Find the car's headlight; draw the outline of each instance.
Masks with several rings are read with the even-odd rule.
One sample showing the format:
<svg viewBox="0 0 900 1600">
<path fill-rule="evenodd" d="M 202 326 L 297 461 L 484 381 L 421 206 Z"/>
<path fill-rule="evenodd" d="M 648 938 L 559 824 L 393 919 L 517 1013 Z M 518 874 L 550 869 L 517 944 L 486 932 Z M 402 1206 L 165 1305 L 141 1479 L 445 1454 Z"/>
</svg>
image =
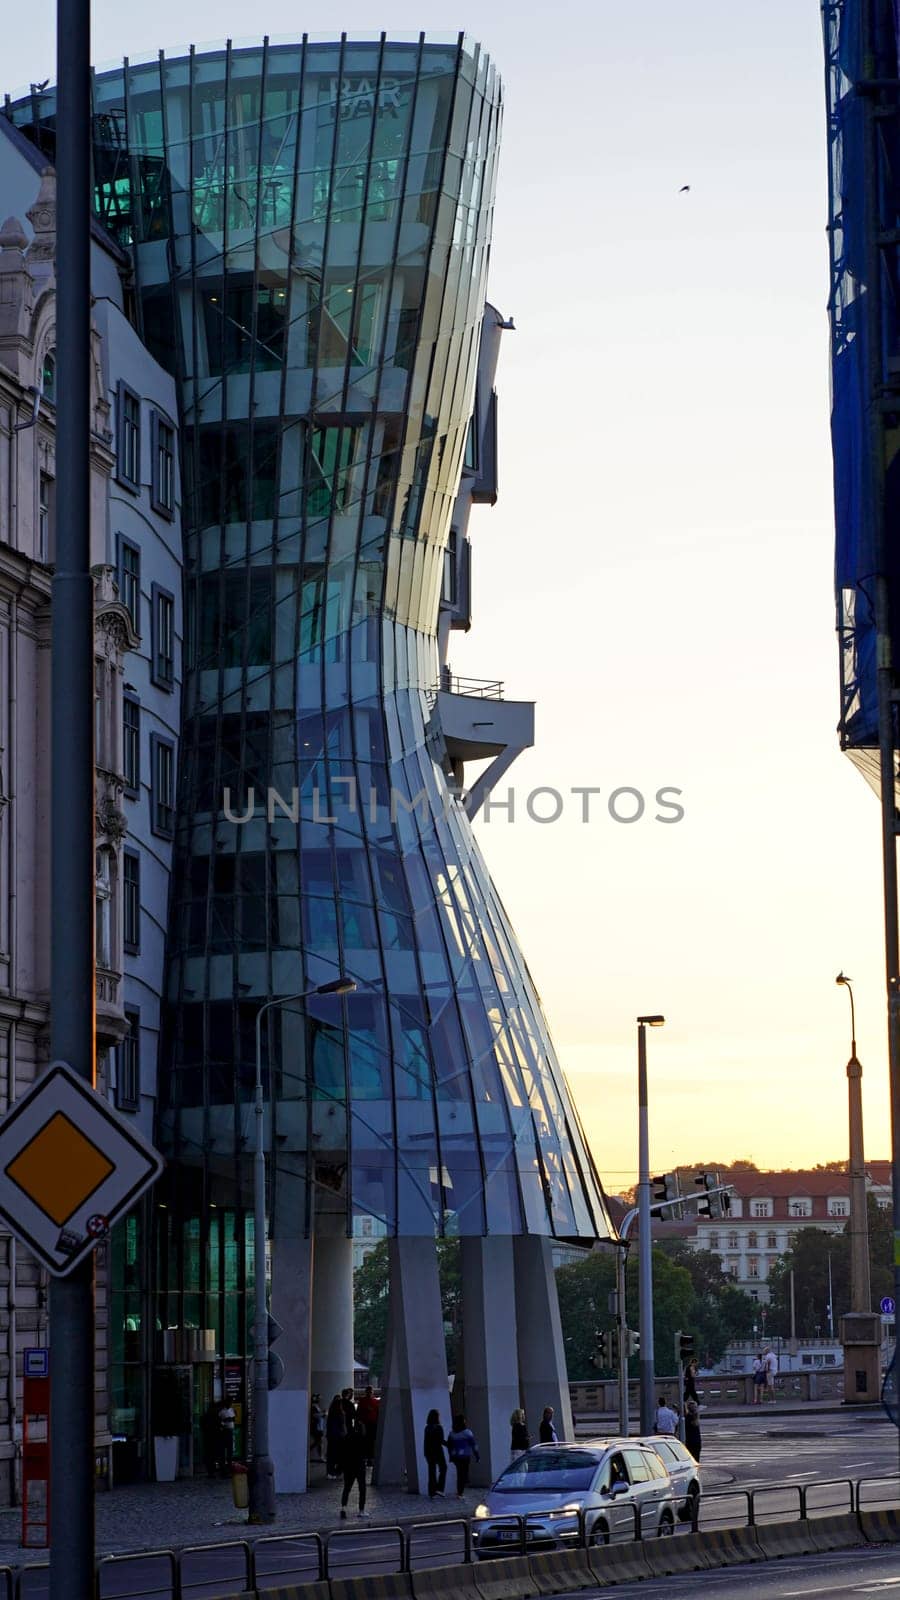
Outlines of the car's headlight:
<svg viewBox="0 0 900 1600">
<path fill-rule="evenodd" d="M 547 1515 L 550 1520 L 576 1515 L 580 1512 L 581 1507 L 578 1503 L 567 1505 L 561 1508 L 550 1511 Z"/>
<path fill-rule="evenodd" d="M 474 1514 L 474 1519 L 481 1520 L 488 1518 L 490 1514 L 489 1509 L 485 1504 L 479 1504 L 475 1509 Z"/>
</svg>

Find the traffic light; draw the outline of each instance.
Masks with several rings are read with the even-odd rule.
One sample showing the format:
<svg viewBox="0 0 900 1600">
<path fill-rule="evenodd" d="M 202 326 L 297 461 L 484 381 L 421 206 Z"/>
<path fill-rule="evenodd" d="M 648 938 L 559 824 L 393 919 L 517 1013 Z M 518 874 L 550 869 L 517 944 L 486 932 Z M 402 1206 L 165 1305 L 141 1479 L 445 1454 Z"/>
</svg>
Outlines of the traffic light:
<svg viewBox="0 0 900 1600">
<path fill-rule="evenodd" d="M 639 1332 L 632 1330 L 626 1330 L 626 1353 L 630 1357 L 640 1354 L 640 1336 Z"/>
<path fill-rule="evenodd" d="M 269 1314 L 267 1320 L 268 1362 L 268 1387 L 271 1391 L 279 1386 L 285 1375 L 285 1367 L 282 1358 L 271 1347 L 284 1331 L 281 1325 Z"/>
<path fill-rule="evenodd" d="M 718 1219 L 725 1218 L 730 1214 L 731 1206 L 731 1199 L 727 1190 L 717 1194 L 710 1195 L 709 1200 L 711 1217 Z"/>
<path fill-rule="evenodd" d="M 598 1352 L 593 1359 L 593 1364 L 599 1368 L 613 1369 L 617 1366 L 618 1354 L 618 1342 L 616 1330 L 608 1330 L 601 1333 L 598 1340 Z"/>
<path fill-rule="evenodd" d="M 675 1199 L 678 1193 L 677 1174 L 670 1173 L 656 1176 L 651 1179 L 652 1187 L 652 1203 L 657 1204 Z"/>
<path fill-rule="evenodd" d="M 677 1335 L 678 1345 L 678 1358 L 681 1366 L 685 1366 L 694 1358 L 695 1348 L 695 1339 L 691 1334 L 680 1333 Z"/>
<path fill-rule="evenodd" d="M 698 1216 L 712 1217 L 713 1213 L 713 1203 L 719 1197 L 709 1197 L 708 1191 L 715 1186 L 716 1181 L 715 1174 L 707 1172 L 700 1172 L 695 1175 L 694 1182 L 696 1186 L 701 1186 L 704 1192 L 700 1199 L 698 1206 Z"/>
</svg>

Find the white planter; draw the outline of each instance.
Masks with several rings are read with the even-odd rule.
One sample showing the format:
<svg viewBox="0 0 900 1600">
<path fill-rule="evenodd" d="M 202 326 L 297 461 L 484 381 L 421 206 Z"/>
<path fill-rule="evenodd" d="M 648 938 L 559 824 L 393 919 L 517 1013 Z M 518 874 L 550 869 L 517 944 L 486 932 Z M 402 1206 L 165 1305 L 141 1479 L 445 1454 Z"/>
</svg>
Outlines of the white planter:
<svg viewBox="0 0 900 1600">
<path fill-rule="evenodd" d="M 179 1440 L 177 1436 L 154 1436 L 154 1448 L 155 1478 L 157 1482 L 174 1482 L 176 1478 L 178 1459 Z"/>
</svg>

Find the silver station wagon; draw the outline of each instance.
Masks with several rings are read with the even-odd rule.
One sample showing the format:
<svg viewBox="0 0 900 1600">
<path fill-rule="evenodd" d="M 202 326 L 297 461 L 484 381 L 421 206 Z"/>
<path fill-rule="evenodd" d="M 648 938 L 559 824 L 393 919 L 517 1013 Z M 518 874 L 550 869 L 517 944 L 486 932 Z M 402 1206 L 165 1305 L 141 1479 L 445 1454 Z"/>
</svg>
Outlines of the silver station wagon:
<svg viewBox="0 0 900 1600">
<path fill-rule="evenodd" d="M 674 1534 L 677 1502 L 667 1469 L 656 1449 L 635 1440 L 612 1438 L 568 1444 L 561 1443 L 536 1446 L 511 1462 L 475 1510 L 472 1530 L 474 1551 L 481 1558 L 516 1549 L 521 1534 L 515 1518 L 526 1518 L 526 1539 L 529 1546 L 552 1548 L 577 1538 L 581 1513 L 588 1539 L 598 1543 L 629 1539 L 635 1534 L 635 1505 L 640 1507 L 642 1536 Z"/>
</svg>

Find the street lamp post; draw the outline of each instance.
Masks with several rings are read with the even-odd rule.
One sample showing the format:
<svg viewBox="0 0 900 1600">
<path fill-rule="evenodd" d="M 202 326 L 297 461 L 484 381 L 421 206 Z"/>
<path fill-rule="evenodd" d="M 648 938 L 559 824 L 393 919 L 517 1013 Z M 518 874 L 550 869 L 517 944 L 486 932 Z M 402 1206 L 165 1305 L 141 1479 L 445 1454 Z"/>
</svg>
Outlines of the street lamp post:
<svg viewBox="0 0 900 1600">
<path fill-rule="evenodd" d="M 340 978 L 293 995 L 275 997 L 258 1007 L 255 1023 L 255 1088 L 254 1101 L 255 1123 L 254 1182 L 254 1291 L 255 1295 L 253 1409 L 253 1448 L 249 1476 L 249 1522 L 254 1523 L 273 1522 L 276 1516 L 274 1465 L 269 1450 L 269 1335 L 266 1296 L 266 1164 L 264 1134 L 264 1104 L 262 1070 L 262 1017 L 271 1009 L 319 996 L 348 994 L 355 991 L 356 983 L 350 978 Z"/>
<path fill-rule="evenodd" d="M 871 1309 L 871 1294 L 866 1182 L 861 1089 L 862 1067 L 857 1056 L 855 1028 L 855 1009 L 851 980 L 841 972 L 834 981 L 846 989 L 850 1000 L 851 1022 L 851 1051 L 847 1066 L 849 1107 L 850 1251 L 851 1285 L 851 1313 L 868 1313 Z"/>
<path fill-rule="evenodd" d="M 639 1225 L 639 1241 L 640 1427 L 642 1435 L 653 1432 L 654 1400 L 654 1363 L 651 1213 L 646 1043 L 646 1027 L 663 1027 L 665 1019 L 661 1014 L 638 1017 L 639 1182 L 638 1199 Z"/>
</svg>

